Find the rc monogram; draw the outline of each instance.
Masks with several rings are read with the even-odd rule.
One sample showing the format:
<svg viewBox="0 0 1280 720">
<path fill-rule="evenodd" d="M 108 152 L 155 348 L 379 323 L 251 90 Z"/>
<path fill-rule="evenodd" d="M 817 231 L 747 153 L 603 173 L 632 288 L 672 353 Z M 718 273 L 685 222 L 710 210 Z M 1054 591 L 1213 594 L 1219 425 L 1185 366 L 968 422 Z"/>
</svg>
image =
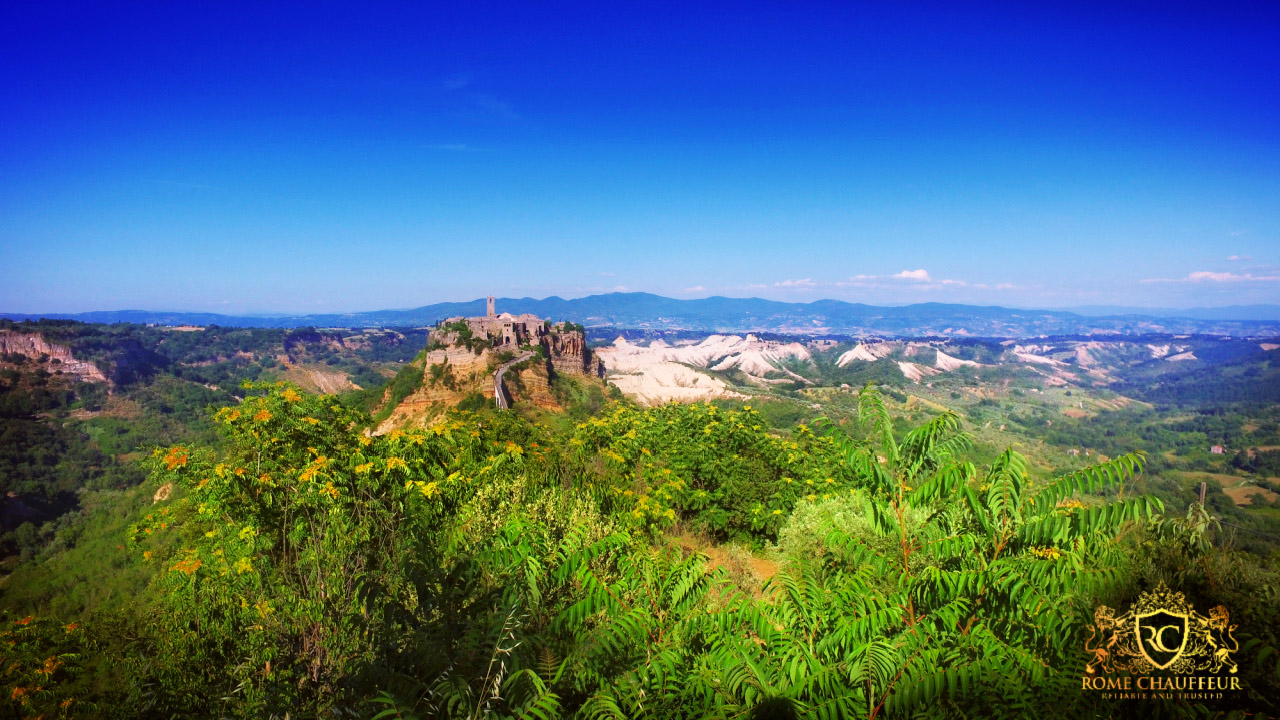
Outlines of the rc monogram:
<svg viewBox="0 0 1280 720">
<path fill-rule="evenodd" d="M 1234 675 L 1238 666 L 1231 656 L 1240 646 L 1231 633 L 1237 626 L 1229 624 L 1229 611 L 1222 605 L 1212 608 L 1207 616 L 1197 613 L 1181 592 L 1173 592 L 1161 583 L 1155 590 L 1142 594 L 1128 612 L 1118 616 L 1112 608 L 1104 605 L 1095 609 L 1095 621 L 1085 645 L 1091 657 L 1085 671 L 1090 674 L 1128 671 L 1135 674 L 1148 674 L 1154 671 L 1182 674 L 1201 672 L 1217 673 L 1225 669 Z"/>
</svg>

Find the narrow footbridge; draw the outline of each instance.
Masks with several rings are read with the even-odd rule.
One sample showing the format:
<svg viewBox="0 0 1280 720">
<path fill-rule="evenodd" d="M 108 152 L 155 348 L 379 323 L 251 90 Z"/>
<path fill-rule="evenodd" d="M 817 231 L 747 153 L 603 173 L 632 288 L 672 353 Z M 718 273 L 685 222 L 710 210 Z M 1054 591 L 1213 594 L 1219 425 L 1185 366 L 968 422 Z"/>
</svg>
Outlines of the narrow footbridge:
<svg viewBox="0 0 1280 720">
<path fill-rule="evenodd" d="M 503 377 L 506 371 L 512 366 L 531 358 L 535 353 L 531 351 L 523 354 L 500 366 L 494 373 L 494 395 L 497 406 L 500 410 L 504 410 L 509 409 L 509 400 L 503 382 Z"/>
</svg>

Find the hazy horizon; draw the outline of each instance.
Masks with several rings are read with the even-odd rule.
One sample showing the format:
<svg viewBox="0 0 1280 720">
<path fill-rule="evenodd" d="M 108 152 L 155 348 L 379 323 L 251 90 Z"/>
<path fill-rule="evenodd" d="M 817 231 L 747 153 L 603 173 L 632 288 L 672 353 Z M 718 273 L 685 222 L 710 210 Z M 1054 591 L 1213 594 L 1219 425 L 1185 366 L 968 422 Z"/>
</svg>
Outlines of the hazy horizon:
<svg viewBox="0 0 1280 720">
<path fill-rule="evenodd" d="M 312 315 L 342 315 L 368 313 L 383 311 L 407 311 L 439 304 L 453 303 L 458 304 L 483 302 L 486 296 L 446 299 L 393 307 L 339 308 L 306 312 L 292 312 L 270 309 L 233 312 L 204 308 L 160 307 L 113 307 L 84 310 L 44 309 L 33 311 L 18 311 L 0 307 L 0 315 L 78 315 L 96 313 L 129 312 L 194 314 L 199 313 L 246 317 L 286 317 Z M 980 307 L 999 307 L 1012 310 L 1071 312 L 1088 315 L 1091 311 L 1109 315 L 1111 310 L 1161 313 L 1232 308 L 1278 308 L 1277 303 L 1236 303 L 1211 306 L 1140 306 L 1101 304 L 1051 307 L 1043 306 L 1004 305 L 996 303 L 956 303 L 940 300 L 924 300 L 913 302 L 861 303 L 877 307 L 902 307 L 933 302 Z M 757 300 L 804 304 L 827 301 L 856 303 L 861 301 L 838 298 L 817 298 L 805 300 L 780 300 L 755 296 L 710 295 L 695 297 L 674 297 L 641 290 L 627 290 L 576 295 L 514 296 L 496 295 L 499 303 L 503 301 L 528 300 L 542 301 L 554 298 L 570 301 L 614 293 L 647 294 L 674 300 L 691 301 L 712 299 Z"/>
</svg>

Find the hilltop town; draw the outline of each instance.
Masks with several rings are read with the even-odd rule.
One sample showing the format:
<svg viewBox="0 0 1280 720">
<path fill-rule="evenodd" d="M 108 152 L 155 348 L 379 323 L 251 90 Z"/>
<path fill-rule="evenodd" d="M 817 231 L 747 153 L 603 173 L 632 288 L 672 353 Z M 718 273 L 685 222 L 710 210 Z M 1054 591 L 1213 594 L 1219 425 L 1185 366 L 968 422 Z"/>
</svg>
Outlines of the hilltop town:
<svg viewBox="0 0 1280 720">
<path fill-rule="evenodd" d="M 556 377 L 569 376 L 601 381 L 605 373 L 605 365 L 587 346 L 583 328 L 570 322 L 555 323 L 550 319 L 527 313 L 519 315 L 496 312 L 495 297 L 489 296 L 486 303 L 486 315 L 474 317 L 450 317 L 437 324 L 431 334 L 424 358 L 421 387 L 397 405 L 378 428 L 378 433 L 409 426 L 430 424 L 444 407 L 469 406 L 491 402 L 501 409 L 507 409 L 518 403 L 554 410 L 561 409 L 550 387 Z"/>
</svg>

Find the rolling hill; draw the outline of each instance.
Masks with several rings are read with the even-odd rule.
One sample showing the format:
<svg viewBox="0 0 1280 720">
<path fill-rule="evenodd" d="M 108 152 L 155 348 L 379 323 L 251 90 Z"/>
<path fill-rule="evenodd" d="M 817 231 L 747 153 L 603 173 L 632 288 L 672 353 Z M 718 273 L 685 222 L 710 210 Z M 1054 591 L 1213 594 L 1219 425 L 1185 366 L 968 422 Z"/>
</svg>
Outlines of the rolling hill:
<svg viewBox="0 0 1280 720">
<path fill-rule="evenodd" d="M 1040 335 L 1185 333 L 1189 334 L 1265 336 L 1280 335 L 1280 306 L 1249 306 L 1181 311 L 1153 310 L 1146 315 L 1131 308 L 1116 308 L 1121 313 L 1103 314 L 936 303 L 884 307 L 833 300 L 793 303 L 755 298 L 710 297 L 685 301 L 646 293 L 607 293 L 568 300 L 555 296 L 544 298 L 503 298 L 497 301 L 500 311 L 573 319 L 591 328 L 623 328 L 730 333 L 763 332 L 815 335 L 837 335 L 1031 337 Z M 85 322 L 277 328 L 316 327 L 426 327 L 448 317 L 484 314 L 484 299 L 439 303 L 416 308 L 333 314 L 263 316 L 131 310 L 78 313 L 0 313 L 0 317 L 18 320 L 44 318 L 72 319 Z"/>
</svg>

